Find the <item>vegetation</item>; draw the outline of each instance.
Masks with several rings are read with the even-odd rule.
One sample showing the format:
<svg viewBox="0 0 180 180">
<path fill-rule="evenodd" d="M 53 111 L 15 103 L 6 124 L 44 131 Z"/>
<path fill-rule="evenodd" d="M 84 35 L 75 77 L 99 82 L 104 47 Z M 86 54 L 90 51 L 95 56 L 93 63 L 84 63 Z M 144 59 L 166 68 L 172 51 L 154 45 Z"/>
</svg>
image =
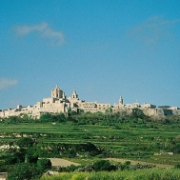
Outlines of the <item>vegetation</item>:
<svg viewBox="0 0 180 180">
<path fill-rule="evenodd" d="M 87 180 L 85 179 L 92 180 L 179 180 L 180 178 L 180 174 L 178 170 L 171 169 L 171 170 L 158 169 L 154 169 L 148 170 L 150 169 L 146 170 L 137 170 L 136 172 L 127 170 L 125 171 L 121 171 L 111 172 L 111 173 L 103 171 L 104 172 L 90 172 L 92 173 L 86 172 L 79 172 L 65 173 L 61 173 L 57 175 L 51 176 L 44 176 L 39 180 L 71 180 Z"/>
<path fill-rule="evenodd" d="M 177 169 L 179 168 L 180 160 L 180 135 L 179 131 L 180 125 L 180 116 L 168 116 L 160 118 L 150 117 L 145 116 L 139 109 L 134 109 L 131 115 L 127 115 L 127 112 L 112 113 L 111 108 L 104 113 L 98 112 L 97 113 L 83 112 L 76 113 L 70 110 L 69 111 L 67 116 L 63 114 L 43 114 L 39 120 L 32 119 L 25 115 L 20 117 L 12 117 L 0 120 L 0 133 L 1 139 L 0 144 L 1 146 L 5 145 L 9 148 L 1 148 L 0 161 L 0 171 L 8 171 L 8 179 L 13 179 L 14 176 L 17 176 L 18 168 L 23 170 L 28 167 L 29 171 L 24 174 L 28 174 L 29 178 L 37 178 L 45 171 L 51 168 L 51 164 L 48 158 L 52 157 L 63 158 L 73 158 L 73 160 L 80 163 L 80 167 L 71 166 L 66 168 L 62 167 L 58 170 L 66 172 L 79 171 L 78 168 L 82 171 L 129 171 L 141 168 L 151 168 L 154 166 L 142 165 L 127 163 L 131 160 L 138 160 L 140 163 L 144 161 L 148 163 L 172 165 Z M 106 160 L 106 158 L 121 158 L 129 160 L 126 163 L 114 164 Z M 76 179 L 71 173 L 69 174 L 65 174 L 65 176 Z M 83 177 L 85 176 L 91 179 L 91 175 L 84 173 Z M 36 169 L 37 174 L 34 174 L 30 171 L 36 171 L 33 169 Z M 80 177 L 80 173 L 76 173 L 77 177 Z M 120 177 L 111 173 L 115 180 L 115 176 Z M 162 172 L 159 176 L 165 176 Z M 101 173 L 97 173 L 99 177 Z M 147 173 L 144 177 L 149 175 Z M 154 173 L 159 174 L 156 171 Z"/>
<path fill-rule="evenodd" d="M 35 164 L 23 163 L 19 163 L 21 164 L 17 164 L 9 171 L 8 176 L 8 180 L 25 180 L 25 179 L 29 180 L 33 178 L 34 179 L 39 178 L 42 174 L 42 173 Z"/>
<path fill-rule="evenodd" d="M 40 170 L 43 171 L 49 169 L 51 169 L 51 165 L 52 167 L 51 162 L 49 159 L 39 159 L 37 162 L 37 164 Z"/>
</svg>

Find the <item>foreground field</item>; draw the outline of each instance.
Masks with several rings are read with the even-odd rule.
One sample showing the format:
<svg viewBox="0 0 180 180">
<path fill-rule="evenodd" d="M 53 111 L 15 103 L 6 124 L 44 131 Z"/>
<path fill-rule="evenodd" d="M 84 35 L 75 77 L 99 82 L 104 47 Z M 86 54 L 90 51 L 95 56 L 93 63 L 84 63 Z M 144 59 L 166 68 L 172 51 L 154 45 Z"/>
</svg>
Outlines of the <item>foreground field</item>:
<svg viewBox="0 0 180 180">
<path fill-rule="evenodd" d="M 138 180 L 173 180 L 180 179 L 179 171 L 175 170 L 180 168 L 180 116 L 165 117 L 161 119 L 152 119 L 141 114 L 134 114 L 131 116 L 125 116 L 121 117 L 120 114 L 112 114 L 110 111 L 104 114 L 100 113 L 86 113 L 71 115 L 67 117 L 62 114 L 58 115 L 46 114 L 42 115 L 41 120 L 34 120 L 26 118 L 16 117 L 12 117 L 8 119 L 2 119 L 0 123 L 0 149 L 1 153 L 0 158 L 0 172 L 8 172 L 8 179 L 12 180 L 16 177 L 21 177 L 23 173 L 24 179 L 36 179 L 42 176 L 43 173 L 52 168 L 61 174 L 49 178 L 65 180 L 101 179 Z M 41 178 L 48 179 L 48 175 Z M 70 161 L 75 162 L 76 164 L 69 162 Z M 79 164 L 79 166 L 72 166 Z"/>
<path fill-rule="evenodd" d="M 78 172 L 68 173 L 61 173 L 57 175 L 51 176 L 44 175 L 40 180 L 179 180 L 180 178 L 180 173 L 178 170 L 170 169 L 149 169 L 147 170 L 128 171 L 104 172 L 96 172 L 88 173 L 86 172 L 82 173 Z"/>
</svg>

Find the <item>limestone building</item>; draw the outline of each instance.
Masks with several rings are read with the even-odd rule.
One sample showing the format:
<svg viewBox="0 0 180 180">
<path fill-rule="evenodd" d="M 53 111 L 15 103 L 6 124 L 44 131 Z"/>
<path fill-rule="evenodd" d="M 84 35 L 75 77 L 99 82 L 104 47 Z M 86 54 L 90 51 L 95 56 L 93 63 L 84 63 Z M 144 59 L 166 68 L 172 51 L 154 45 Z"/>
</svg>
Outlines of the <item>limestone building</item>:
<svg viewBox="0 0 180 180">
<path fill-rule="evenodd" d="M 59 85 L 56 85 L 54 89 L 51 90 L 51 96 L 47 98 L 43 98 L 42 102 L 38 102 L 33 106 L 29 106 L 23 107 L 22 105 L 18 105 L 15 109 L 11 109 L 11 108 L 3 110 L 0 110 L 0 118 L 4 118 L 12 116 L 23 116 L 23 114 L 26 114 L 34 118 L 40 118 L 40 115 L 44 113 L 68 113 L 69 108 L 70 109 L 77 112 L 82 109 L 85 113 L 89 111 L 94 113 L 95 112 L 106 112 L 106 110 L 111 109 L 113 113 L 118 112 L 123 114 L 124 112 L 128 113 L 128 114 L 133 112 L 131 111 L 135 108 L 141 109 L 144 113 L 145 114 L 149 116 L 168 115 L 180 115 L 180 110 L 178 107 L 164 106 L 158 107 L 158 109 L 155 105 L 144 103 L 146 104 L 133 103 L 135 104 L 124 104 L 122 96 L 120 96 L 118 104 L 111 105 L 110 103 L 100 103 L 96 101 L 92 102 L 87 102 L 79 99 L 77 92 L 75 90 L 73 91 L 71 96 L 67 98 L 64 91 L 57 86 Z"/>
</svg>

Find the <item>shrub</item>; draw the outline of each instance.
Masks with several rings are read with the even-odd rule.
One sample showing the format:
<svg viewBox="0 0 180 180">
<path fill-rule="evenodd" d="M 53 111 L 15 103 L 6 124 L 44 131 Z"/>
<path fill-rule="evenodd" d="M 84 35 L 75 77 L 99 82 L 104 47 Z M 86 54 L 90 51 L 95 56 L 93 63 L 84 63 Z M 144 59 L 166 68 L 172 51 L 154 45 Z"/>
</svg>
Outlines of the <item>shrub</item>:
<svg viewBox="0 0 180 180">
<path fill-rule="evenodd" d="M 8 172 L 8 178 L 6 179 L 11 180 L 25 180 L 25 179 L 27 180 L 34 179 L 41 176 L 41 172 L 37 167 L 36 165 L 27 163 L 22 163 L 18 164 L 15 164 L 13 168 Z"/>
<path fill-rule="evenodd" d="M 177 164 L 173 167 L 176 169 L 180 169 L 180 164 Z"/>
<path fill-rule="evenodd" d="M 112 166 L 108 160 L 101 160 L 96 162 L 95 162 L 93 166 L 94 170 L 97 171 L 107 171 L 116 170 L 117 169 L 113 164 Z"/>
<path fill-rule="evenodd" d="M 18 140 L 17 145 L 21 148 L 26 148 L 32 146 L 34 142 L 32 138 L 26 137 L 24 138 L 22 138 Z"/>
<path fill-rule="evenodd" d="M 50 160 L 48 159 L 40 159 L 37 161 L 37 165 L 42 171 L 43 169 L 43 171 L 47 169 L 51 169 L 51 167 L 52 165 Z"/>
</svg>

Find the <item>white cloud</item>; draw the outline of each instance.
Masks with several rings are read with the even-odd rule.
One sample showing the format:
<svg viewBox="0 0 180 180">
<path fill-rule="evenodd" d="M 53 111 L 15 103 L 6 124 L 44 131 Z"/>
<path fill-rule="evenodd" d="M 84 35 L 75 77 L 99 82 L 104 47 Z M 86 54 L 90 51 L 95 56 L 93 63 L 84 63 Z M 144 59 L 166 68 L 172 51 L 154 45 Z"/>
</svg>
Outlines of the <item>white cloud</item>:
<svg viewBox="0 0 180 180">
<path fill-rule="evenodd" d="M 44 22 L 42 22 L 42 23 L 34 25 L 28 26 L 29 25 L 17 26 L 15 29 L 15 30 L 18 35 L 25 36 L 30 34 L 31 33 L 35 32 L 39 33 L 40 36 L 44 38 L 48 38 L 55 41 L 58 45 L 62 45 L 64 42 L 64 34 L 62 32 L 53 30 L 49 25 L 48 23 Z"/>
<path fill-rule="evenodd" d="M 154 43 L 165 37 L 169 36 L 168 29 L 172 25 L 180 22 L 180 19 L 170 20 L 164 20 L 162 16 L 155 16 L 148 19 L 143 23 L 138 25 L 131 29 L 128 33 L 128 35 L 133 37 L 139 40 L 141 40 L 147 42 Z"/>
<path fill-rule="evenodd" d="M 0 78 L 0 90 L 4 89 L 10 86 L 16 85 L 18 82 L 17 80 L 13 79 L 4 78 Z"/>
</svg>

